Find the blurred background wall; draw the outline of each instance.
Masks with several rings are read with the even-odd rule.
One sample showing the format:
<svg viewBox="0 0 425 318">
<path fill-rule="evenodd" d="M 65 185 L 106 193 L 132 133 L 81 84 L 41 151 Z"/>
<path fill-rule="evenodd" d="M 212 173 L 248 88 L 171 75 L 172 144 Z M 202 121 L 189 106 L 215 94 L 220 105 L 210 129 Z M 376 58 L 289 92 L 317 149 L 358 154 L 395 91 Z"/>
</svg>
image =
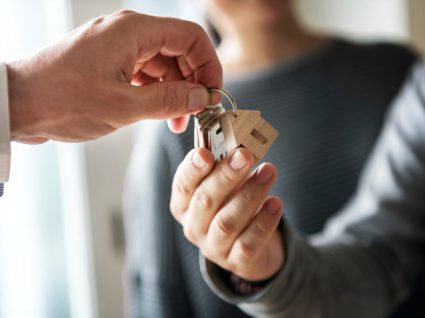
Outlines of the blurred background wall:
<svg viewBox="0 0 425 318">
<path fill-rule="evenodd" d="M 126 166 L 131 151 L 136 125 L 96 141 L 78 145 L 69 145 L 50 142 L 38 147 L 13 144 L 13 154 L 11 180 L 7 186 L 5 197 L 0 202 L 0 318 L 33 317 L 115 318 L 123 315 L 123 295 L 122 278 L 125 243 L 123 237 L 121 199 Z M 0 59 L 10 60 L 60 37 L 68 31 L 101 14 L 106 14 L 122 8 L 127 8 L 151 14 L 173 16 L 203 22 L 195 0 L 0 0 Z M 300 14 L 307 25 L 314 29 L 333 33 L 358 41 L 392 41 L 413 44 L 425 54 L 425 0 L 299 0 L 297 4 Z"/>
</svg>

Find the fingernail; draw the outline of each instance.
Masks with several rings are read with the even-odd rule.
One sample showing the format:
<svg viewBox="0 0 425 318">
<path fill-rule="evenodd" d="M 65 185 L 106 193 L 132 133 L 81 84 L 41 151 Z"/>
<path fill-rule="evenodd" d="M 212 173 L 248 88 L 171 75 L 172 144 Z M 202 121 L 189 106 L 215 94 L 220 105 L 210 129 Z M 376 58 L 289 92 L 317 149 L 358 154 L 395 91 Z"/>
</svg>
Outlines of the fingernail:
<svg viewBox="0 0 425 318">
<path fill-rule="evenodd" d="M 275 214 L 279 212 L 281 207 L 280 208 L 280 203 L 276 200 L 271 200 L 267 202 L 266 207 L 266 212 L 270 213 L 271 214 Z"/>
<path fill-rule="evenodd" d="M 270 166 L 263 164 L 258 169 L 256 173 L 256 178 L 257 182 L 261 184 L 265 184 L 273 177 L 274 173 L 274 171 Z"/>
<path fill-rule="evenodd" d="M 203 168 L 206 164 L 206 163 L 200 155 L 198 151 L 195 151 L 193 155 L 192 156 L 192 162 L 195 166 L 199 168 Z"/>
<path fill-rule="evenodd" d="M 246 166 L 248 162 L 239 150 L 237 150 L 233 155 L 230 161 L 230 166 L 233 170 L 237 171 L 242 169 Z"/>
<path fill-rule="evenodd" d="M 205 88 L 201 87 L 194 87 L 196 88 L 191 88 L 189 92 L 189 109 L 198 109 L 209 105 L 210 103 L 211 98 L 210 94 Z"/>
</svg>

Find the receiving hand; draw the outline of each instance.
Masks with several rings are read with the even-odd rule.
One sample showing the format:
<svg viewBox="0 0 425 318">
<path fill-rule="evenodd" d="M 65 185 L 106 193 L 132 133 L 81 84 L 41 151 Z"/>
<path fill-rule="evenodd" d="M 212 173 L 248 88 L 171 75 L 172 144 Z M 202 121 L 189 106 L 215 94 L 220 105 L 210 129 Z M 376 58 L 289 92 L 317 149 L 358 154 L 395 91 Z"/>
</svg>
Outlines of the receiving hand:
<svg viewBox="0 0 425 318">
<path fill-rule="evenodd" d="M 66 141 L 82 141 L 96 138 L 114 131 L 119 128 L 143 119 L 179 118 L 171 122 L 171 129 L 179 133 L 187 127 L 187 115 L 219 100 L 219 96 L 214 95 L 212 100 L 207 88 L 222 87 L 222 69 L 214 49 L 207 36 L 200 26 L 193 23 L 169 18 L 159 18 L 128 11 L 123 11 L 111 15 L 98 18 L 75 30 L 59 42 L 31 56 L 8 64 L 8 72 L 11 132 L 12 140 L 31 143 L 39 143 L 51 139 Z"/>
<path fill-rule="evenodd" d="M 173 215 L 182 226 L 187 239 L 199 248 L 201 253 L 208 259 L 223 268 L 247 280 L 255 281 L 270 278 L 282 268 L 284 261 L 284 252 L 282 236 L 277 228 L 281 217 L 282 203 L 277 197 L 266 197 L 276 178 L 276 170 L 274 166 L 268 163 L 263 164 L 252 173 L 249 172 L 253 165 L 253 158 L 250 152 L 244 148 L 237 149 L 215 166 L 213 156 L 208 150 L 201 148 L 191 151 L 178 168 L 173 183 L 170 207 Z"/>
</svg>

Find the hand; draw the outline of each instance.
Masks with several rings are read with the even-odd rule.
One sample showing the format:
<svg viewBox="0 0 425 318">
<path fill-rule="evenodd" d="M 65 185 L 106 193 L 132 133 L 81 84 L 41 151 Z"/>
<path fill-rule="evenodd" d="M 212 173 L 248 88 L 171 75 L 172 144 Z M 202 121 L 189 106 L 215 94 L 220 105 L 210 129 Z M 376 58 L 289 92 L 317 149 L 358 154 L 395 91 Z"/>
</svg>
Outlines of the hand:
<svg viewBox="0 0 425 318">
<path fill-rule="evenodd" d="M 10 111 L 12 140 L 33 143 L 43 142 L 49 139 L 73 142 L 93 139 L 114 131 L 119 128 L 142 119 L 152 119 L 173 118 L 189 114 L 219 100 L 219 95 L 210 96 L 206 88 L 222 87 L 222 69 L 214 49 L 207 36 L 200 26 L 193 23 L 174 19 L 153 17 L 128 11 L 124 11 L 98 18 L 75 30 L 61 41 L 29 57 L 8 64 Z M 171 127 L 174 131 L 181 132 L 187 127 L 187 116 L 171 121 Z"/>
<path fill-rule="evenodd" d="M 253 165 L 253 157 L 247 149 L 238 148 L 215 167 L 212 154 L 208 150 L 200 148 L 190 152 L 178 168 L 173 182 L 170 209 L 177 221 L 182 224 L 186 238 L 199 248 L 201 252 L 207 259 L 245 279 L 254 281 L 263 280 L 271 277 L 282 268 L 284 261 L 284 249 L 281 235 L 277 227 L 281 218 L 282 203 L 278 198 L 266 196 L 276 178 L 276 168 L 267 162 L 250 174 L 250 170 Z"/>
</svg>

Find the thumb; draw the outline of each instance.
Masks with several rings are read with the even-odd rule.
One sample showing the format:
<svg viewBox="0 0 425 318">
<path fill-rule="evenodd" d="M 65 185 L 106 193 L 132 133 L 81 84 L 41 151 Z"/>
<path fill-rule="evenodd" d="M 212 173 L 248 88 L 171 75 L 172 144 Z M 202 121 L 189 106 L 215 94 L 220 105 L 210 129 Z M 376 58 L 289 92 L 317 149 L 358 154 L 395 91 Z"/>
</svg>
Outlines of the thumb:
<svg viewBox="0 0 425 318">
<path fill-rule="evenodd" d="M 167 119 L 179 117 L 195 112 L 211 104 L 211 95 L 205 87 L 199 84 L 183 81 L 171 81 L 157 82 L 144 86 L 139 87 L 133 86 L 130 92 L 132 95 L 130 99 L 135 102 L 128 106 L 131 107 L 130 113 L 133 113 L 138 120 L 143 119 Z"/>
</svg>

